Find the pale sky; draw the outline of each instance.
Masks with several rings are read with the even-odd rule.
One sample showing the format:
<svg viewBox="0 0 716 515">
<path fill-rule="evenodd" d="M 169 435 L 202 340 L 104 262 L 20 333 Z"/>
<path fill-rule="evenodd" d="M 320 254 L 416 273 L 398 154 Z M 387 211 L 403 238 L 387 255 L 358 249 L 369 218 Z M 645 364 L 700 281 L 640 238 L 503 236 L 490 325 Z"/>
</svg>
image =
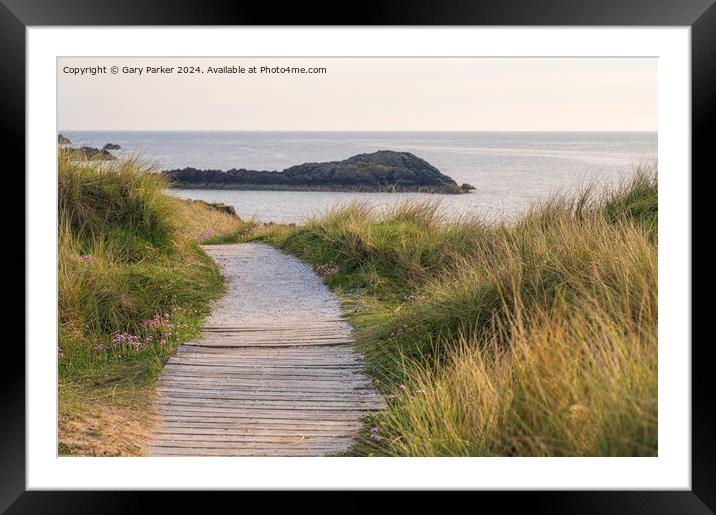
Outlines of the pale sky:
<svg viewBox="0 0 716 515">
<path fill-rule="evenodd" d="M 511 130 L 618 131 L 657 131 L 657 60 L 653 58 L 59 58 L 58 63 L 58 129 L 65 130 L 269 130 L 277 131 L 344 130 L 507 131 Z M 326 74 L 287 74 L 247 73 L 251 66 L 326 67 Z M 162 66 L 174 67 L 174 74 L 122 73 L 122 67 Z M 67 67 L 81 68 L 106 65 L 106 74 L 79 76 L 62 71 Z M 206 74 L 207 67 L 242 66 L 248 71 L 240 74 Z M 176 74 L 179 66 L 200 66 L 204 74 Z M 121 72 L 112 75 L 111 66 L 118 66 Z"/>
</svg>

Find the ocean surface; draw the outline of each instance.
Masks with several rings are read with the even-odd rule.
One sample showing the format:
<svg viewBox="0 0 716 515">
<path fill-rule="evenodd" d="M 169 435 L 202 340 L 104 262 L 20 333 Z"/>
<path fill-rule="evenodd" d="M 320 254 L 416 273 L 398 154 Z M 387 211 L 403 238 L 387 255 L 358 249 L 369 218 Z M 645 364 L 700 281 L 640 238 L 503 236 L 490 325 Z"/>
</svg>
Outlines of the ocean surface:
<svg viewBox="0 0 716 515">
<path fill-rule="evenodd" d="M 356 154 L 384 150 L 408 151 L 426 160 L 460 184 L 466 182 L 476 186 L 476 191 L 462 195 L 389 193 L 197 190 L 170 190 L 176 196 L 232 204 L 241 217 L 285 223 L 298 222 L 333 205 L 354 199 L 360 199 L 379 207 L 406 199 L 439 199 L 447 212 L 458 215 L 479 215 L 492 220 L 514 217 L 534 202 L 556 192 L 572 190 L 590 182 L 613 184 L 630 175 L 637 165 L 655 163 L 657 155 L 657 133 L 453 132 L 133 132 L 60 131 L 75 144 L 101 147 L 110 142 L 121 145 L 124 150 L 111 152 L 118 156 L 135 153 L 165 169 L 189 167 L 219 169 L 243 168 L 262 170 L 280 170 L 300 163 L 341 160 Z"/>
</svg>

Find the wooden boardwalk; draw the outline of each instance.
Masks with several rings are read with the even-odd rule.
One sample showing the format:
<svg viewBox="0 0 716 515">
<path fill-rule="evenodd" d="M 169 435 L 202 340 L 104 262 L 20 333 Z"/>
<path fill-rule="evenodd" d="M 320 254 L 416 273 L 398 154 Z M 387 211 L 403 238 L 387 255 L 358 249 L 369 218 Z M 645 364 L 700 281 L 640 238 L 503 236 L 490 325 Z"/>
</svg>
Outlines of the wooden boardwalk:
<svg viewBox="0 0 716 515">
<path fill-rule="evenodd" d="M 200 338 L 180 346 L 175 356 L 168 361 L 160 377 L 156 412 L 158 419 L 149 450 L 155 456 L 321 456 L 338 454 L 349 450 L 366 414 L 384 407 L 384 401 L 361 371 L 362 357 L 353 349 L 350 326 L 342 319 L 338 302 L 312 270 L 293 258 L 265 245 L 243 244 L 205 247 L 208 253 L 216 260 L 227 280 L 227 293 L 208 320 Z"/>
</svg>

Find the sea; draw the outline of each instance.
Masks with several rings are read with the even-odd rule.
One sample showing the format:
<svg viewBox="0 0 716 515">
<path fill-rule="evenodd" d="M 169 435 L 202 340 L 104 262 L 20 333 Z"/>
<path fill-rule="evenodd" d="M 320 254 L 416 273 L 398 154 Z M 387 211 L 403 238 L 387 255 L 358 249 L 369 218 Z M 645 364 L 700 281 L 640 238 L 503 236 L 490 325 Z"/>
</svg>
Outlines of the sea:
<svg viewBox="0 0 716 515">
<path fill-rule="evenodd" d="M 491 221 L 515 218 L 531 205 L 554 194 L 572 191 L 590 184 L 614 185 L 628 178 L 638 166 L 655 166 L 657 157 L 657 132 L 277 132 L 59 131 L 75 144 L 101 147 L 108 143 L 119 144 L 123 149 L 111 151 L 119 157 L 135 154 L 155 164 L 158 170 L 180 168 L 281 170 L 300 163 L 342 160 L 356 154 L 383 150 L 408 151 L 427 161 L 460 184 L 471 183 L 476 189 L 468 194 L 374 193 L 274 191 L 202 190 L 171 189 L 170 193 L 179 197 L 225 203 L 234 206 L 240 217 L 261 222 L 299 223 L 332 207 L 355 199 L 367 202 L 380 209 L 407 199 L 438 201 L 449 216 L 477 215 Z"/>
</svg>

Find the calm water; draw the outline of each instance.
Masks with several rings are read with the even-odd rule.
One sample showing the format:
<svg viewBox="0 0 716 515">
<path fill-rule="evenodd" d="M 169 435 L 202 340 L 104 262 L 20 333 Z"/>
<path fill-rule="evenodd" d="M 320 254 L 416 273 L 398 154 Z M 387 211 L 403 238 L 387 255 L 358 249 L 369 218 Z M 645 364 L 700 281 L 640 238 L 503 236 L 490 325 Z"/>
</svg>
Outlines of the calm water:
<svg viewBox="0 0 716 515">
<path fill-rule="evenodd" d="M 112 152 L 118 155 L 133 151 L 165 168 L 191 167 L 220 169 L 241 168 L 264 170 L 280 170 L 295 164 L 345 159 L 355 154 L 385 149 L 411 152 L 426 160 L 459 183 L 468 182 L 477 188 L 473 193 L 462 195 L 399 194 L 379 193 L 189 190 L 171 190 L 176 196 L 222 202 L 234 206 L 240 216 L 264 221 L 297 222 L 334 204 L 356 198 L 381 206 L 407 198 L 440 199 L 447 210 L 457 214 L 479 214 L 492 219 L 518 214 L 532 202 L 559 190 L 572 189 L 592 180 L 613 183 L 630 174 L 636 165 L 655 161 L 657 154 L 657 133 L 592 133 L 384 132 L 324 132 L 90 132 L 62 131 L 75 143 L 99 147 L 109 142 L 121 145 L 125 150 Z"/>
</svg>

